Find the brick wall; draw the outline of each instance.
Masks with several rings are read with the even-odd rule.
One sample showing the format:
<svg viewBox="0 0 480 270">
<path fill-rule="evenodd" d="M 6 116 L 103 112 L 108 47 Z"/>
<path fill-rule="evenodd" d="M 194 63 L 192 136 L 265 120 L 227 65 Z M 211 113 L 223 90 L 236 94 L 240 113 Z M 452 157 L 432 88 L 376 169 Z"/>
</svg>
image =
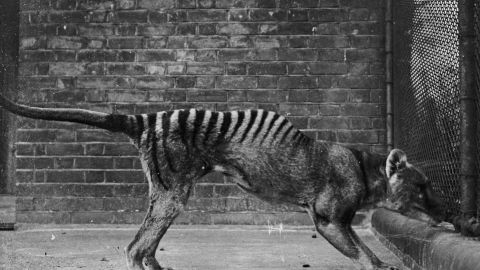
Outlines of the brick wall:
<svg viewBox="0 0 480 270">
<path fill-rule="evenodd" d="M 384 127 L 383 0 L 68 0 L 21 0 L 19 101 L 45 106 L 79 107 L 108 112 L 140 113 L 179 108 L 195 107 L 216 110 L 259 108 L 277 111 L 287 116 L 299 128 L 316 139 L 332 141 L 374 151 L 384 151 L 385 131 Z M 17 222 L 100 223 L 140 222 L 146 207 L 147 188 L 134 147 L 130 145 L 126 137 L 76 124 L 36 121 L 18 118 L 16 158 L 17 204 Z M 309 223 L 307 216 L 287 207 L 274 207 L 246 195 L 219 175 L 213 175 L 202 180 L 195 188 L 187 210 L 178 221 L 185 223 L 251 223 L 264 224 L 268 222 Z"/>
</svg>

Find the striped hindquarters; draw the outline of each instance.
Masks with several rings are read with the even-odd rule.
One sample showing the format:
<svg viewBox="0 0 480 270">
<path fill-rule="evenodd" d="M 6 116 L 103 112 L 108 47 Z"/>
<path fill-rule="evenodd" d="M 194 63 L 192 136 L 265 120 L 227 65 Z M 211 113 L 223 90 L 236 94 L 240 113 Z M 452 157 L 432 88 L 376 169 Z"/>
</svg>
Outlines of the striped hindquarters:
<svg viewBox="0 0 480 270">
<path fill-rule="evenodd" d="M 273 112 L 261 110 L 254 110 L 223 112 L 217 112 L 206 110 L 201 110 L 192 109 L 188 110 L 178 110 L 138 115 L 133 116 L 136 123 L 135 135 L 134 139 L 139 146 L 144 145 L 154 145 L 163 147 L 167 147 L 170 141 L 181 141 L 188 149 L 197 148 L 201 149 L 206 147 L 213 146 L 226 142 L 262 146 L 270 146 L 283 143 L 290 144 L 303 144 L 309 141 L 309 138 L 303 134 L 297 129 L 284 117 Z"/>
</svg>

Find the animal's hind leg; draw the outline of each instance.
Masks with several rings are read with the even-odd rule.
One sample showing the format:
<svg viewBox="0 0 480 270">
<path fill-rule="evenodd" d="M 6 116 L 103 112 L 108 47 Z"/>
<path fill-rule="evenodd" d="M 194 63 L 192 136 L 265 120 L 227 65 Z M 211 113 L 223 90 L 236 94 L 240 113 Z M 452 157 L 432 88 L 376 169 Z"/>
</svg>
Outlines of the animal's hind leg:
<svg viewBox="0 0 480 270">
<path fill-rule="evenodd" d="M 151 202 L 146 216 L 142 224 L 133 241 L 126 247 L 127 265 L 130 270 L 160 270 L 162 269 L 154 257 L 159 243 L 164 234 L 183 208 L 187 200 L 191 185 L 176 188 L 161 193 L 155 193 L 151 194 Z"/>
</svg>

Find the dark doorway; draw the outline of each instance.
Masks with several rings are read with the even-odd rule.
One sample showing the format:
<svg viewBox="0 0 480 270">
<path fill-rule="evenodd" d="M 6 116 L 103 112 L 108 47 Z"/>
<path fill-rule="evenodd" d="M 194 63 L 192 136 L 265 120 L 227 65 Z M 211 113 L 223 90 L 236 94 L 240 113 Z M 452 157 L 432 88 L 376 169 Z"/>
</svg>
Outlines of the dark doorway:
<svg viewBox="0 0 480 270">
<path fill-rule="evenodd" d="M 18 1 L 0 1 L 0 90 L 2 94 L 11 97 L 15 95 L 17 83 L 19 48 L 19 10 Z M 13 139 L 14 131 L 12 116 L 1 109 L 0 114 L 0 194 L 7 194 L 13 192 L 13 149 L 12 144 L 14 143 Z"/>
<path fill-rule="evenodd" d="M 17 89 L 19 46 L 19 4 L 17 0 L 11 1 L 0 1 L 0 93 L 9 97 L 14 97 Z M 0 230 L 10 230 L 14 229 L 16 208 L 14 190 L 15 182 L 14 177 L 14 149 L 15 123 L 13 120 L 13 116 L 0 109 Z"/>
</svg>

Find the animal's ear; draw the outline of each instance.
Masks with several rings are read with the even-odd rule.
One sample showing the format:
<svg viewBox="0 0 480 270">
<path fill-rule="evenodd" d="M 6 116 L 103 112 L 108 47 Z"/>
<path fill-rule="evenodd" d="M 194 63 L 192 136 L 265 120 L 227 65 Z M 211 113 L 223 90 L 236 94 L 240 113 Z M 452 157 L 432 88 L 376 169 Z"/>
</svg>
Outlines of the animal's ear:
<svg viewBox="0 0 480 270">
<path fill-rule="evenodd" d="M 395 172 L 396 172 L 400 169 L 405 168 L 407 164 L 407 157 L 405 153 L 401 150 L 397 149 L 393 149 L 390 153 L 386 161 L 386 174 L 389 179 Z"/>
</svg>

